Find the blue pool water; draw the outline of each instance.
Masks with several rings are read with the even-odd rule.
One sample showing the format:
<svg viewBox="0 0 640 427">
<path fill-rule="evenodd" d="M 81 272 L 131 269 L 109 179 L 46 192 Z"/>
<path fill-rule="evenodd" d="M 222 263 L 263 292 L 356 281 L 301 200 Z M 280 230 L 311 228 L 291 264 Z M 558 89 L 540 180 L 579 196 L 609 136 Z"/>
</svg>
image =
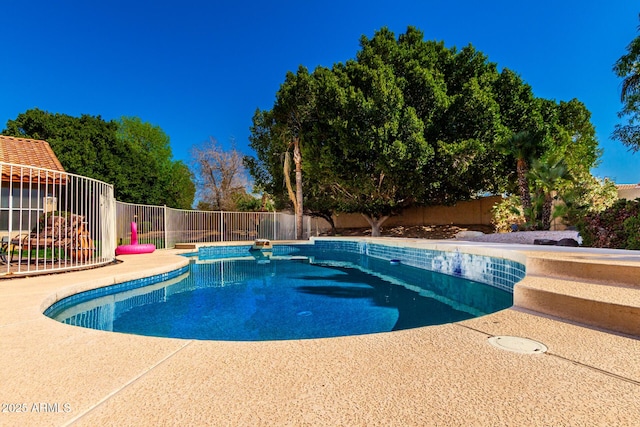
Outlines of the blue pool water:
<svg viewBox="0 0 640 427">
<path fill-rule="evenodd" d="M 194 339 L 248 341 L 302 339 L 376 333 L 454 322 L 501 310 L 512 305 L 512 294 L 496 287 L 357 253 L 325 252 L 303 247 L 290 254 L 272 257 L 246 251 L 226 255 L 234 258 L 223 258 L 218 254 L 194 258 L 186 270 L 171 280 L 140 287 L 110 291 L 104 289 L 100 294 L 78 295 L 55 304 L 45 314 L 64 323 L 118 332 L 154 336 Z"/>
</svg>

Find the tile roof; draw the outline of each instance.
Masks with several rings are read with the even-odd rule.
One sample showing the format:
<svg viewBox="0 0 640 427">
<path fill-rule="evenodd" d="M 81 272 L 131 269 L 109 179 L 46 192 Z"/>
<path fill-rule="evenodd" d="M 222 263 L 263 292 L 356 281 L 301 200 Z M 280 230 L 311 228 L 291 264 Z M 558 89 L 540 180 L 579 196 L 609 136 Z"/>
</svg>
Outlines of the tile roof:
<svg viewBox="0 0 640 427">
<path fill-rule="evenodd" d="M 49 145 L 47 141 L 12 137 L 0 135 L 0 161 L 17 164 L 32 166 L 64 172 L 65 170 Z"/>
<path fill-rule="evenodd" d="M 46 141 L 6 136 L 0 134 L 0 162 L 36 167 L 64 173 L 65 170 L 49 145 Z M 14 167 L 0 166 L 3 181 L 9 180 L 10 175 L 12 181 L 28 181 L 33 174 L 27 169 L 18 168 Z M 51 174 L 47 172 L 47 177 Z"/>
<path fill-rule="evenodd" d="M 627 189 L 636 189 L 640 188 L 640 184 L 620 184 L 616 185 L 616 188 L 620 190 Z"/>
</svg>

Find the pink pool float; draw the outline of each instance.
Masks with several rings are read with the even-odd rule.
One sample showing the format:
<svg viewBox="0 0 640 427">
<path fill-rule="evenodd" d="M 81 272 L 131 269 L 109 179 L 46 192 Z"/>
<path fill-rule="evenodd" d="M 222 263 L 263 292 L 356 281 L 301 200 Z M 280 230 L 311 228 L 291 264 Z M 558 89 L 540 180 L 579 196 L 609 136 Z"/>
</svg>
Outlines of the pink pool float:
<svg viewBox="0 0 640 427">
<path fill-rule="evenodd" d="M 115 251 L 116 255 L 137 254 L 150 253 L 154 252 L 156 248 L 154 244 L 139 244 L 137 237 L 137 225 L 135 222 L 131 222 L 131 244 L 118 246 Z"/>
</svg>

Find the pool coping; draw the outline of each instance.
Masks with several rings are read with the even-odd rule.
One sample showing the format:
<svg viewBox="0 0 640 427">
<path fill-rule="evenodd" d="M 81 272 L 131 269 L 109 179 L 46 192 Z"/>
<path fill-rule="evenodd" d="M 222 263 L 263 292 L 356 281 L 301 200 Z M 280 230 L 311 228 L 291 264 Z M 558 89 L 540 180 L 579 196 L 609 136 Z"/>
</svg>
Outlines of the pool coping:
<svg viewBox="0 0 640 427">
<path fill-rule="evenodd" d="M 598 329 L 609 324 L 586 326 L 572 312 L 568 319 L 558 319 L 557 307 L 566 307 L 567 294 L 576 306 L 595 301 L 606 303 L 612 287 L 620 291 L 628 306 L 636 304 L 640 289 L 634 280 L 622 274 L 621 283 L 583 280 L 589 289 L 586 297 L 575 290 L 581 268 L 568 272 L 565 265 L 595 265 L 606 273 L 640 266 L 640 257 L 632 252 L 541 247 L 456 241 L 428 241 L 419 239 L 367 238 L 368 242 L 462 251 L 526 261 L 527 277 L 514 288 L 514 296 L 523 295 L 513 308 L 479 318 L 452 324 L 391 333 L 313 340 L 253 343 L 211 342 L 134 336 L 78 328 L 58 323 L 41 314 L 53 301 L 81 291 L 170 271 L 184 266 L 189 261 L 176 255 L 190 250 L 157 251 L 153 254 L 120 256 L 122 263 L 82 272 L 0 281 L 0 335 L 2 346 L 0 402 L 14 411 L 0 412 L 0 425 L 48 424 L 59 425 L 130 424 L 324 425 L 533 424 L 590 424 L 631 425 L 640 417 L 639 406 L 633 396 L 640 394 L 640 341 L 637 336 Z M 522 355 L 496 349 L 486 342 L 489 337 L 503 335 L 521 336 L 542 342 L 550 348 L 545 355 Z M 599 288 L 605 296 L 593 295 Z"/>
</svg>

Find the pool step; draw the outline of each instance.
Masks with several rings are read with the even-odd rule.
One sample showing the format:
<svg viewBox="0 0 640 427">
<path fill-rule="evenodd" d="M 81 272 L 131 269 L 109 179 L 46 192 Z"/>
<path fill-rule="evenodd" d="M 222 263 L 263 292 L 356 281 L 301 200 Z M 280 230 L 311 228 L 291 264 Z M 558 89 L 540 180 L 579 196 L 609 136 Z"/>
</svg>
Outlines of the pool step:
<svg viewBox="0 0 640 427">
<path fill-rule="evenodd" d="M 581 258 L 573 257 L 569 259 L 558 258 L 554 259 L 546 258 L 528 257 L 526 267 L 528 272 L 538 275 L 566 278 L 577 280 L 585 280 L 599 283 L 617 285 L 628 285 L 640 289 L 640 266 L 626 263 L 619 257 L 585 257 Z"/>
<path fill-rule="evenodd" d="M 606 283 L 557 277 L 540 276 L 535 274 L 530 274 L 514 286 L 514 305 L 520 307 L 577 322 L 613 331 L 640 337 L 640 288 L 627 284 L 621 284 L 617 285 Z"/>
<path fill-rule="evenodd" d="M 196 244 L 192 243 L 176 243 L 174 247 L 176 248 L 174 249 L 196 249 Z"/>
</svg>

